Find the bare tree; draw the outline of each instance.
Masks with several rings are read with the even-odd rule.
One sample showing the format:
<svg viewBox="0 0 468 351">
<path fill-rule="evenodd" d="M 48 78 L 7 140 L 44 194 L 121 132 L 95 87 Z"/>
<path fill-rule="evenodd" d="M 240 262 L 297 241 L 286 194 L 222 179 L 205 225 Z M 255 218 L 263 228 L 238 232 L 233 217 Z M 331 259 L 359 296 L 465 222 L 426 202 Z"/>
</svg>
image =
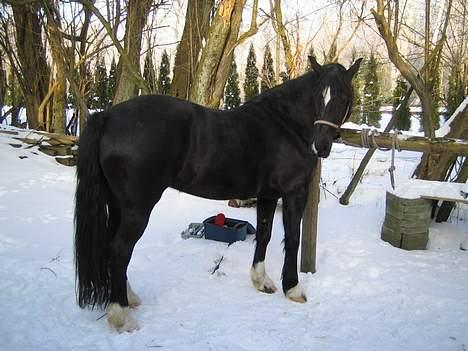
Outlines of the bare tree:
<svg viewBox="0 0 468 351">
<path fill-rule="evenodd" d="M 171 95 L 183 98 L 187 98 L 190 96 L 191 86 L 196 69 L 203 40 L 205 40 L 209 26 L 209 18 L 214 6 L 214 0 L 189 0 L 187 6 L 185 18 L 185 23 L 182 37 L 178 45 L 174 66 L 174 74 L 171 89 Z"/>
<path fill-rule="evenodd" d="M 424 132 L 427 137 L 434 137 L 433 115 L 435 109 L 431 83 L 430 79 L 437 73 L 440 62 L 441 51 L 445 42 L 448 23 L 452 6 L 452 0 L 448 0 L 446 11 L 446 17 L 437 42 L 433 48 L 431 48 L 429 30 L 429 20 L 427 12 L 429 7 L 429 0 L 426 0 L 425 45 L 425 61 L 423 69 L 419 71 L 410 64 L 401 53 L 398 46 L 398 36 L 401 18 L 399 11 L 399 2 L 386 2 L 383 0 L 377 0 L 377 8 L 371 10 L 378 28 L 380 34 L 386 45 L 389 58 L 405 79 L 411 84 L 419 98 L 422 108 L 422 121 Z M 441 162 L 441 155 L 424 154 L 418 167 L 415 175 L 419 178 L 438 180 L 444 177 L 448 167 L 445 162 Z"/>
<path fill-rule="evenodd" d="M 352 41 L 353 38 L 363 23 L 363 14 L 366 8 L 367 0 L 361 1 L 360 8 L 357 10 L 353 7 L 350 0 L 338 0 L 336 4 L 338 12 L 338 23 L 331 40 L 328 50 L 324 51 L 324 61 L 328 63 L 333 63 L 339 60 L 340 56 Z M 346 13 L 351 14 L 349 15 L 351 30 L 344 40 L 340 40 L 344 28 Z"/>
<path fill-rule="evenodd" d="M 39 15 L 40 4 L 34 2 L 29 3 L 11 3 L 11 9 L 13 17 L 8 16 L 8 10 L 4 9 L 5 16 L 1 16 L 2 30 L 2 34 L 0 37 L 0 44 L 7 55 L 8 60 L 19 83 L 24 96 L 28 126 L 33 129 L 44 129 L 44 124 L 46 120 L 46 115 L 39 113 L 39 108 L 48 90 L 50 69 L 46 59 L 46 52 L 43 40 L 42 31 L 42 20 Z M 12 28 L 14 28 L 14 34 L 12 34 Z"/>
<path fill-rule="evenodd" d="M 434 106 L 433 105 L 431 90 L 426 78 L 431 74 L 422 74 L 409 63 L 401 53 L 398 44 L 398 37 L 400 22 L 401 20 L 399 10 L 398 1 L 391 3 L 387 3 L 383 0 L 377 0 L 377 8 L 371 10 L 378 28 L 380 34 L 386 45 L 389 58 L 402 75 L 413 87 L 421 102 L 423 117 L 423 126 L 426 137 L 434 137 L 434 130 L 432 120 Z M 425 64 L 426 70 L 429 66 L 431 60 L 436 60 L 440 53 L 445 40 L 446 30 L 451 9 L 452 0 L 449 0 L 447 7 L 445 23 L 441 32 L 440 38 L 435 46 L 427 55 Z"/>
<path fill-rule="evenodd" d="M 207 34 L 206 44 L 202 51 L 200 59 L 195 72 L 190 98 L 193 101 L 206 106 L 219 107 L 228 75 L 235 48 L 249 38 L 257 33 L 259 27 L 267 20 L 263 20 L 260 25 L 257 25 L 258 5 L 258 0 L 254 0 L 251 19 L 250 28 L 245 32 L 239 35 L 243 11 L 245 6 L 246 0 L 221 0 L 212 21 Z"/>
<path fill-rule="evenodd" d="M 87 0 L 82 0 L 83 4 L 98 18 L 119 54 L 118 70 L 116 88 L 113 101 L 114 105 L 137 95 L 139 88 L 144 94 L 149 92 L 148 86 L 141 75 L 140 68 L 141 42 L 146 21 L 152 5 L 156 7 L 165 4 L 167 0 L 160 0 L 155 4 L 150 0 L 128 0 L 126 8 L 127 12 L 126 23 L 126 27 L 123 47 L 117 37 L 117 31 L 115 27 L 118 23 L 112 25 L 94 5 L 93 1 Z"/>
</svg>

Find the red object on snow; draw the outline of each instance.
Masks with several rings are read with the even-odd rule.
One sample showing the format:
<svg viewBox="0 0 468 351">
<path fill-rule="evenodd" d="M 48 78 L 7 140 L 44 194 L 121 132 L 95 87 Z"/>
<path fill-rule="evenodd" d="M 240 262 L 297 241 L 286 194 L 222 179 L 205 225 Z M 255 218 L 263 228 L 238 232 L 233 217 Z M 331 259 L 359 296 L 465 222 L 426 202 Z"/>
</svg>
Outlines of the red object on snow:
<svg viewBox="0 0 468 351">
<path fill-rule="evenodd" d="M 215 219 L 214 224 L 218 226 L 224 226 L 225 224 L 225 215 L 222 213 L 220 213 L 216 215 Z"/>
</svg>

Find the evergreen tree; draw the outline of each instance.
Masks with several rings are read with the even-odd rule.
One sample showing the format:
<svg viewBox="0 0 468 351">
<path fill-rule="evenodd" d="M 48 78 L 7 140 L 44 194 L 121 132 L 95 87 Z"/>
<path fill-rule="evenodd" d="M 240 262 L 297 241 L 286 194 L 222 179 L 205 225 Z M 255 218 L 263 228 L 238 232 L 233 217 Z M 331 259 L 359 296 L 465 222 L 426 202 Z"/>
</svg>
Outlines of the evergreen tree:
<svg viewBox="0 0 468 351">
<path fill-rule="evenodd" d="M 441 79 L 440 66 L 437 62 L 441 58 L 437 58 L 432 61 L 430 72 L 430 76 L 429 83 L 430 84 L 433 101 L 433 124 L 434 130 L 439 129 L 440 125 L 440 117 L 439 106 L 441 102 L 441 98 L 440 89 Z"/>
<path fill-rule="evenodd" d="M 157 83 L 158 93 L 164 95 L 165 95 L 169 94 L 171 83 L 171 79 L 169 75 L 170 73 L 170 66 L 169 57 L 166 51 L 165 49 L 162 55 L 161 62 L 159 70 L 159 75 Z"/>
<path fill-rule="evenodd" d="M 87 102 L 87 106 L 92 108 L 93 104 L 93 100 L 92 102 L 93 96 L 94 82 L 94 78 L 92 75 L 89 62 L 85 63 L 84 67 L 83 78 L 83 90 L 85 91 L 85 95 L 84 98 Z M 77 102 L 76 103 L 75 98 L 72 93 L 72 105 L 76 106 Z"/>
<path fill-rule="evenodd" d="M 12 68 L 8 74 L 7 83 L 7 89 L 4 104 L 8 106 L 11 106 L 12 110 L 11 115 L 11 121 L 10 125 L 17 127 L 21 126 L 19 115 L 21 109 L 24 105 L 24 96 L 21 89 L 20 85 L 14 73 Z"/>
<path fill-rule="evenodd" d="M 153 61 L 152 52 L 153 51 L 149 50 L 146 55 L 145 57 L 143 75 L 144 80 L 147 82 L 150 92 L 151 93 L 155 93 L 157 90 L 156 84 L 157 84 L 156 78 L 156 74 Z"/>
<path fill-rule="evenodd" d="M 245 70 L 245 79 L 243 87 L 244 89 L 244 101 L 248 101 L 259 94 L 259 85 L 258 81 L 259 75 L 259 71 L 256 65 L 256 56 L 253 44 L 251 44 L 249 52 L 247 59 L 247 64 Z"/>
<path fill-rule="evenodd" d="M 381 101 L 380 92 L 379 81 L 377 73 L 377 67 L 378 63 L 373 52 L 371 52 L 371 55 L 365 69 L 364 76 L 363 75 L 364 83 L 362 100 L 363 106 L 362 119 L 362 123 L 372 126 L 379 127 L 381 117 L 380 113 Z"/>
<path fill-rule="evenodd" d="M 115 57 L 113 57 L 112 60 L 109 72 L 108 81 L 108 92 L 107 94 L 108 98 L 108 102 L 107 106 L 111 106 L 113 102 L 114 95 L 116 86 L 117 68 L 117 63 L 116 65 Z"/>
<path fill-rule="evenodd" d="M 24 99 L 22 91 L 18 81 L 14 73 L 13 74 L 13 69 L 11 69 L 8 74 L 7 83 L 7 88 L 4 103 L 7 106 L 19 106 L 23 104 L 24 104 Z"/>
<path fill-rule="evenodd" d="M 108 79 L 107 72 L 105 64 L 104 59 L 98 59 L 96 66 L 94 77 L 93 92 L 92 103 L 91 108 L 97 109 L 101 110 L 106 108 L 109 100 L 108 95 Z"/>
<path fill-rule="evenodd" d="M 265 49 L 263 61 L 261 81 L 261 93 L 271 88 L 275 85 L 275 74 L 273 64 L 273 59 L 269 45 L 267 45 Z"/>
<path fill-rule="evenodd" d="M 408 88 L 407 84 L 400 75 L 397 79 L 396 86 L 393 92 L 392 105 L 393 103 L 393 110 L 394 112 L 401 103 L 405 95 Z M 409 130 L 411 126 L 411 118 L 409 106 L 407 102 L 401 109 L 396 121 L 395 127 L 400 130 Z"/>
<path fill-rule="evenodd" d="M 464 98 L 464 91 L 466 88 L 463 83 L 462 76 L 458 64 L 453 64 L 451 68 L 448 80 L 447 105 L 447 109 L 446 118 L 450 118 L 457 108 L 463 102 Z"/>
<path fill-rule="evenodd" d="M 364 83 L 363 80 L 363 71 L 361 68 L 356 74 L 353 78 L 352 82 L 353 92 L 353 105 L 351 115 L 349 121 L 358 124 L 362 124 L 362 92 Z M 353 48 L 351 58 L 351 64 L 357 60 L 358 56 L 357 52 L 355 48 Z"/>
<path fill-rule="evenodd" d="M 239 76 L 237 71 L 237 67 L 234 56 L 231 64 L 228 77 L 226 86 L 225 88 L 224 107 L 226 110 L 230 110 L 239 107 L 241 102 L 240 97 Z"/>
</svg>

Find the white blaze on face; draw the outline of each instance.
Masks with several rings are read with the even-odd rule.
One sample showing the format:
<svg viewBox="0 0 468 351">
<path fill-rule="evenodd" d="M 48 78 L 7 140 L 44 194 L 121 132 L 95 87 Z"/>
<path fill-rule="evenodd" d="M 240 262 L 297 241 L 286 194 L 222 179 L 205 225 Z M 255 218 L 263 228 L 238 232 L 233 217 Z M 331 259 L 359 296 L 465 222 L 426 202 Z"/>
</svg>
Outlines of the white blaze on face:
<svg viewBox="0 0 468 351">
<path fill-rule="evenodd" d="M 324 100 L 324 106 L 328 106 L 327 105 L 331 99 L 330 88 L 329 86 L 326 86 L 322 93 Z"/>
</svg>

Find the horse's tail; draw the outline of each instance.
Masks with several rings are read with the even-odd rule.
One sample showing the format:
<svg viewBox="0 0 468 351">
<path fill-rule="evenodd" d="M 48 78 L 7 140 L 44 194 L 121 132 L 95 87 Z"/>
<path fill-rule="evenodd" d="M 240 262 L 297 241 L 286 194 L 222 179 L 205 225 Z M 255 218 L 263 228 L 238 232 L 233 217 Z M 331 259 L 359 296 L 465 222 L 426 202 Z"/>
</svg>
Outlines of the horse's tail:
<svg viewBox="0 0 468 351">
<path fill-rule="evenodd" d="M 109 197 L 107 184 L 99 162 L 99 142 L 106 119 L 105 111 L 92 115 L 88 120 L 86 128 L 80 137 L 78 145 L 78 155 L 76 175 L 77 179 L 77 185 L 75 197 L 75 258 L 76 288 L 78 304 L 82 309 L 86 306 L 106 306 L 110 298 L 109 250 L 110 240 L 110 234 L 108 230 L 108 211 L 107 206 Z"/>
</svg>

